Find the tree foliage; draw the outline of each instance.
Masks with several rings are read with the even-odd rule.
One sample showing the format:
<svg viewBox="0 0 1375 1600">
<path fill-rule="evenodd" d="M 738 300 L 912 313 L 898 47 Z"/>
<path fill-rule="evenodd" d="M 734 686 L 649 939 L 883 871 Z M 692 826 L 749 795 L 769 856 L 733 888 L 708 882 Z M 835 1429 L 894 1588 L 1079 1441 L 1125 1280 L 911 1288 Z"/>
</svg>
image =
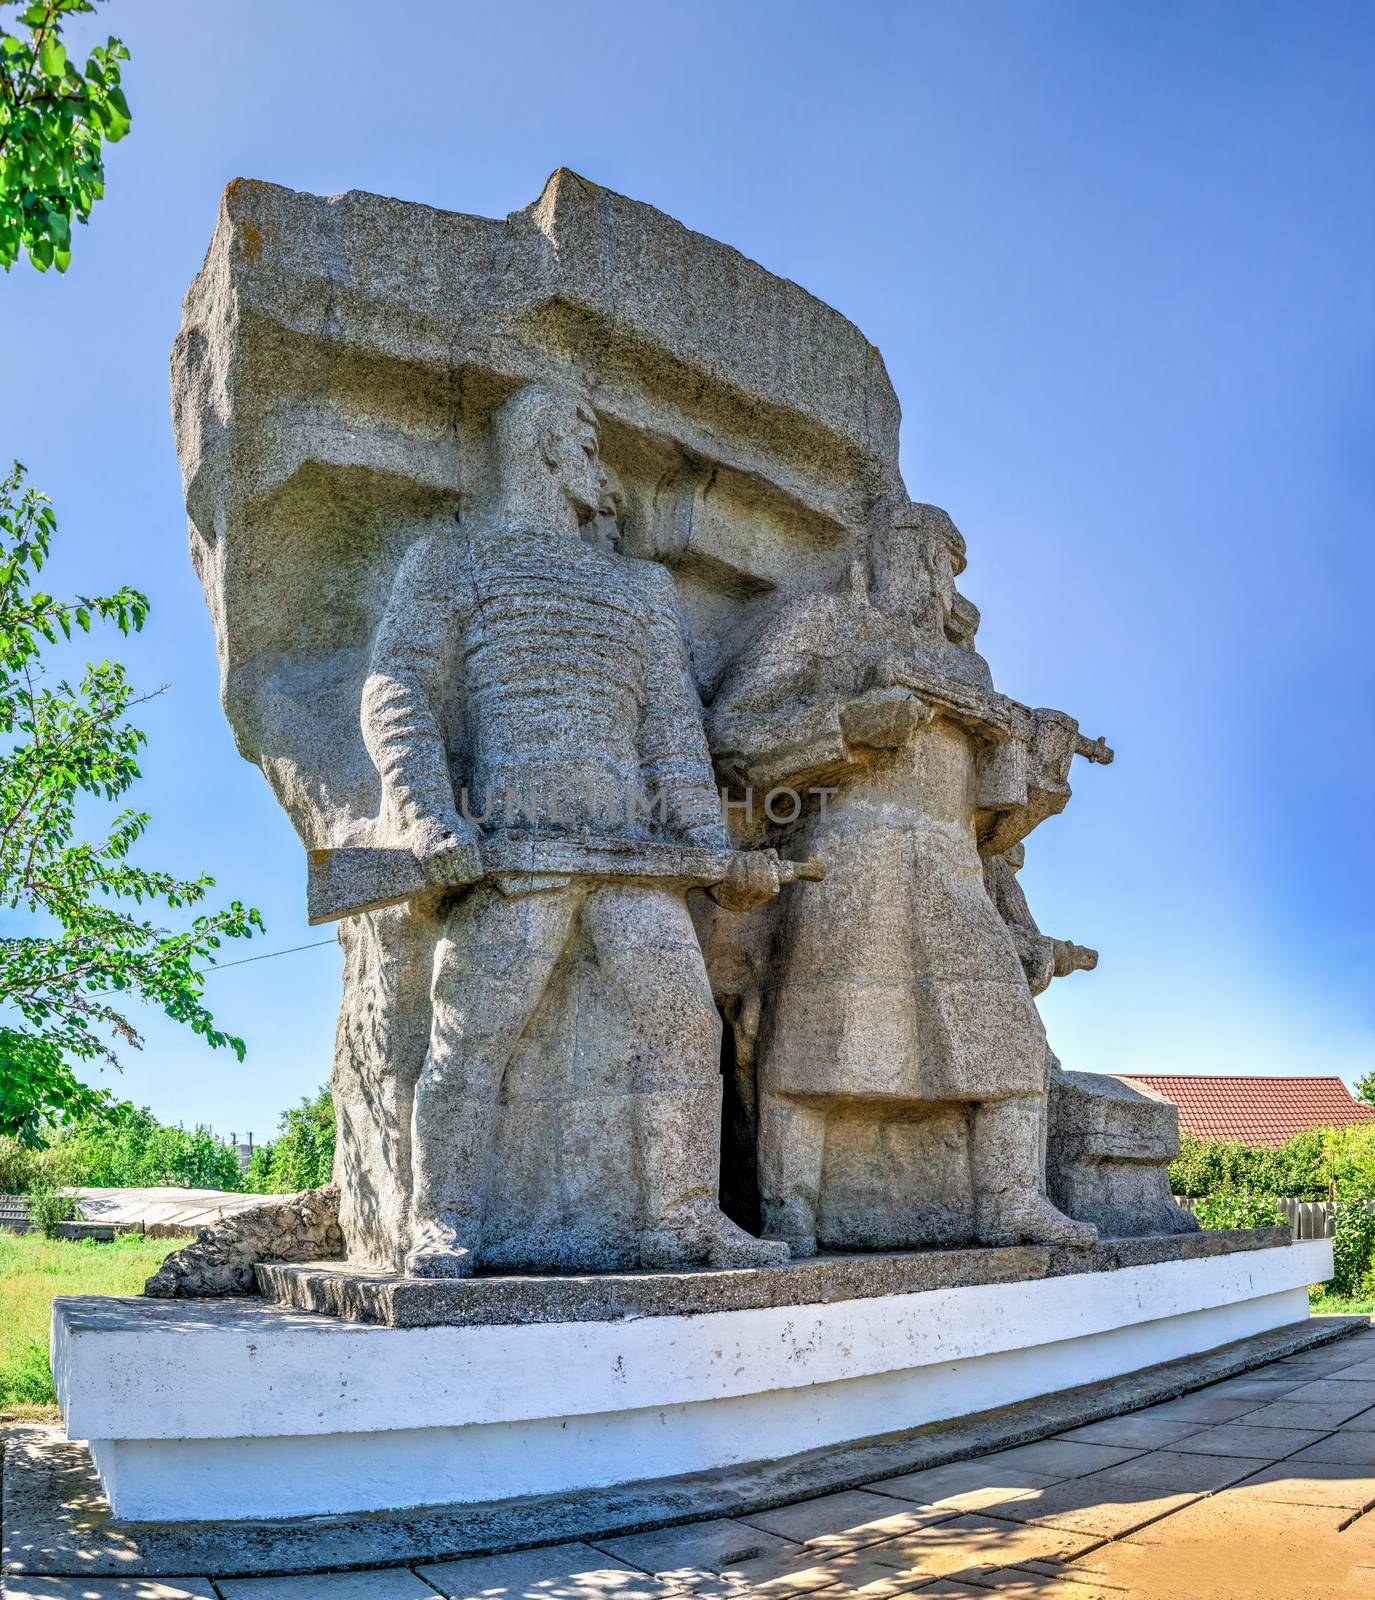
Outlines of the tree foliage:
<svg viewBox="0 0 1375 1600">
<path fill-rule="evenodd" d="M 284 1112 L 279 1123 L 279 1137 L 267 1144 L 255 1147 L 243 1184 L 245 1191 L 261 1193 L 287 1193 L 327 1185 L 332 1179 L 336 1132 L 334 1106 L 328 1086 L 324 1086 L 313 1097 L 303 1097 L 299 1105 Z"/>
<path fill-rule="evenodd" d="M 1368 1105 L 1375 1106 L 1375 1070 L 1373 1070 L 1358 1081 L 1355 1088 L 1355 1098 Z"/>
<path fill-rule="evenodd" d="M 228 1142 L 200 1124 L 193 1131 L 161 1123 L 147 1107 L 139 1109 L 126 1102 L 104 1107 L 93 1115 L 60 1130 L 48 1150 L 48 1169 L 59 1174 L 63 1183 L 74 1186 L 111 1187 L 166 1186 L 238 1190 L 241 1176 L 234 1151 Z"/>
<path fill-rule="evenodd" d="M 121 140 L 130 128 L 130 111 L 120 83 L 121 63 L 129 58 L 124 43 L 113 37 L 92 49 L 82 71 L 69 57 L 61 36 L 65 18 L 95 11 L 93 0 L 32 0 L 18 14 L 19 33 L 0 28 L 0 264 L 8 271 L 23 246 L 36 269 L 65 271 L 70 261 L 72 218 L 84 224 L 104 189 L 103 143 Z"/>
<path fill-rule="evenodd" d="M 1277 1226 L 1285 1223 L 1285 1216 L 1275 1196 L 1247 1191 L 1223 1191 L 1200 1199 L 1194 1208 L 1194 1215 L 1202 1227 L 1208 1229 L 1233 1229 Z"/>
<path fill-rule="evenodd" d="M 1327 1200 L 1333 1166 L 1348 1137 L 1348 1130 L 1308 1129 L 1296 1134 L 1281 1148 L 1252 1147 L 1235 1141 L 1199 1140 L 1186 1133 L 1181 1134 L 1181 1153 L 1169 1169 L 1173 1193 L 1195 1198 L 1241 1193 L 1314 1200 Z M 1359 1136 L 1359 1124 L 1351 1131 Z M 1375 1155 L 1375 1138 L 1370 1147 Z"/>
<path fill-rule="evenodd" d="M 1333 1241 L 1333 1275 L 1329 1287 L 1331 1293 L 1345 1297 L 1366 1298 L 1375 1293 L 1375 1208 L 1358 1200 L 1338 1206 Z"/>
<path fill-rule="evenodd" d="M 215 880 L 205 875 L 189 880 L 136 865 L 128 858 L 151 820 L 145 812 L 122 808 L 94 842 L 77 837 L 78 802 L 119 801 L 138 777 L 137 753 L 146 738 L 125 715 L 139 701 L 118 662 L 89 663 L 78 679 L 47 680 L 41 658 L 45 648 L 105 621 L 126 634 L 142 628 L 148 608 L 144 595 L 126 587 L 108 595 L 56 600 L 36 587 L 56 526 L 48 499 L 25 485 L 18 463 L 0 486 L 0 919 L 18 911 L 24 919 L 23 932 L 0 932 L 0 1129 L 34 1141 L 44 1120 L 90 1114 L 107 1096 L 80 1083 L 72 1063 L 117 1062 L 115 1042 L 138 1048 L 142 1041 L 121 1006 L 128 995 L 153 1003 L 216 1047 L 228 1047 L 242 1060 L 243 1040 L 218 1029 L 203 999 L 204 972 L 224 939 L 246 938 L 263 925 L 259 914 L 236 901 L 221 910 L 195 916 L 184 931 L 172 931 L 130 908 L 186 910 L 202 902 Z"/>
</svg>

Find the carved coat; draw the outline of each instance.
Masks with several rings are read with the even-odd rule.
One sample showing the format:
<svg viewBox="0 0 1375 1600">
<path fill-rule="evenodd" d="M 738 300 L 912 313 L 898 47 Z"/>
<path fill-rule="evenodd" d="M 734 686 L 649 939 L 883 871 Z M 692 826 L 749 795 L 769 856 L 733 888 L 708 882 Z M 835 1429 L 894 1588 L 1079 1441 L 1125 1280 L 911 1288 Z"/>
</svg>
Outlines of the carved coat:
<svg viewBox="0 0 1375 1600">
<path fill-rule="evenodd" d="M 837 792 L 788 840 L 788 854 L 824 860 L 826 881 L 780 903 L 772 957 L 766 964 L 757 1057 L 760 1091 L 828 1100 L 978 1101 L 1045 1092 L 1047 1063 L 1045 1035 L 1009 932 L 986 891 L 975 830 L 977 743 L 968 728 L 882 683 L 918 646 L 910 627 L 858 592 L 806 597 L 785 607 L 730 671 L 711 709 L 711 737 L 723 768 L 738 782 L 760 790 L 833 785 Z M 883 749 L 858 740 L 878 736 L 889 713 L 909 723 L 896 749 Z"/>
</svg>

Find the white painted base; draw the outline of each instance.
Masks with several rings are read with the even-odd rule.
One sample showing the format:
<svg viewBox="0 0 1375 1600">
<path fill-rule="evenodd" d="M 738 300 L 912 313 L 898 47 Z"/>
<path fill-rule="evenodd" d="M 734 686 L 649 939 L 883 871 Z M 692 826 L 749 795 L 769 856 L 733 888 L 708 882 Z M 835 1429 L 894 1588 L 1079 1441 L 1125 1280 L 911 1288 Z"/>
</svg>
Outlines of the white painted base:
<svg viewBox="0 0 1375 1600">
<path fill-rule="evenodd" d="M 376 1510 L 591 1488 L 776 1458 L 951 1418 L 1128 1372 L 1307 1318 L 1306 1286 L 1331 1275 L 1331 1241 L 1312 1240 L 1284 1247 L 1021 1283 L 965 1287 L 807 1306 L 603 1322 L 407 1329 L 354 1324 L 253 1303 L 57 1300 L 52 1359 L 69 1436 L 88 1440 L 116 1516 L 152 1520 L 261 1518 Z"/>
</svg>

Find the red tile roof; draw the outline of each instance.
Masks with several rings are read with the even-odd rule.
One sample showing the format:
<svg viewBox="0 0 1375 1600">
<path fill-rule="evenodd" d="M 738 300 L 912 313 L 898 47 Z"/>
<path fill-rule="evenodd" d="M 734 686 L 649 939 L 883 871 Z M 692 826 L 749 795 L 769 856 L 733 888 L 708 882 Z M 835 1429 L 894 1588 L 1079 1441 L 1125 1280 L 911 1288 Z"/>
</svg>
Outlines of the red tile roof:
<svg viewBox="0 0 1375 1600">
<path fill-rule="evenodd" d="M 1177 1105 L 1181 1130 L 1197 1137 L 1239 1141 L 1256 1146 L 1280 1147 L 1294 1133 L 1313 1127 L 1334 1127 L 1360 1121 L 1375 1121 L 1375 1109 L 1356 1101 L 1340 1078 L 1305 1076 L 1223 1076 L 1147 1074 L 1114 1074 L 1123 1081 L 1150 1089 Z"/>
</svg>

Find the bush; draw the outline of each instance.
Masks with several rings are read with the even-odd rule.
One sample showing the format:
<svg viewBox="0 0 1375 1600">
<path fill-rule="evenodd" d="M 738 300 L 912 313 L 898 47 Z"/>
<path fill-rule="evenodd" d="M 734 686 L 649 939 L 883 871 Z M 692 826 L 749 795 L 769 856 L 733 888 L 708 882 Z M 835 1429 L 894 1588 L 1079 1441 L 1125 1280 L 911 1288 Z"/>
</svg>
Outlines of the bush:
<svg viewBox="0 0 1375 1600">
<path fill-rule="evenodd" d="M 29 1190 L 38 1167 L 37 1152 L 12 1135 L 0 1134 L 0 1194 L 12 1195 L 23 1194 Z"/>
<path fill-rule="evenodd" d="M 52 1184 L 36 1181 L 28 1191 L 26 1201 L 30 1222 L 45 1238 L 52 1239 L 58 1237 L 59 1224 L 75 1219 L 77 1209 L 74 1197 Z"/>
<path fill-rule="evenodd" d="M 71 1168 L 64 1152 L 57 1147 L 32 1146 L 13 1136 L 0 1135 L 0 1194 L 25 1195 L 35 1189 L 58 1189 L 72 1184 Z"/>
<path fill-rule="evenodd" d="M 332 1179 L 336 1132 L 333 1100 L 326 1085 L 313 1097 L 304 1097 L 298 1106 L 288 1109 L 280 1119 L 278 1139 L 255 1147 L 242 1187 L 250 1193 L 287 1193 L 327 1185 Z"/>
<path fill-rule="evenodd" d="M 1334 1274 L 1328 1286 L 1329 1293 L 1352 1298 L 1366 1297 L 1375 1292 L 1375 1207 L 1358 1201 L 1340 1204 L 1337 1210 L 1333 1246 Z"/>
<path fill-rule="evenodd" d="M 1324 1132 L 1324 1151 L 1325 1179 L 1334 1184 L 1338 1201 L 1375 1198 L 1375 1126 L 1364 1122 Z"/>
<path fill-rule="evenodd" d="M 1307 1129 L 1295 1135 L 1280 1149 L 1250 1147 L 1238 1142 L 1198 1139 L 1182 1134 L 1180 1155 L 1169 1167 L 1173 1193 L 1193 1198 L 1240 1193 L 1277 1195 L 1305 1200 L 1327 1200 L 1334 1184 L 1338 1199 L 1375 1198 L 1375 1123 L 1356 1123 L 1335 1129 Z"/>
<path fill-rule="evenodd" d="M 1249 1228 L 1282 1225 L 1286 1220 L 1275 1196 L 1244 1191 L 1225 1191 L 1200 1198 L 1194 1209 L 1194 1214 L 1202 1227 L 1208 1229 Z"/>
<path fill-rule="evenodd" d="M 99 1187 L 165 1186 L 238 1190 L 241 1174 L 232 1146 L 202 1125 L 192 1131 L 161 1124 L 147 1108 L 138 1109 L 126 1103 L 105 1109 L 69 1128 L 60 1129 L 50 1147 L 51 1158 L 62 1163 L 69 1184 Z"/>
</svg>

